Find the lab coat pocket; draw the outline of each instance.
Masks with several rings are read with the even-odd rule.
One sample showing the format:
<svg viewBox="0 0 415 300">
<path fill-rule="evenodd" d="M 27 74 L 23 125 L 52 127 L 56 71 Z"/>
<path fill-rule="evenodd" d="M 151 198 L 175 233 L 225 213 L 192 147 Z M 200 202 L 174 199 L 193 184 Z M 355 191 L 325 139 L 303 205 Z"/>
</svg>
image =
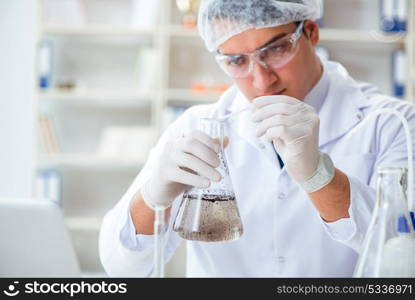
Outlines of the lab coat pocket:
<svg viewBox="0 0 415 300">
<path fill-rule="evenodd" d="M 362 153 L 360 154 L 331 155 L 335 167 L 347 175 L 354 177 L 360 180 L 361 182 L 369 185 L 375 171 L 374 169 L 376 161 L 377 154 L 373 153 Z"/>
</svg>

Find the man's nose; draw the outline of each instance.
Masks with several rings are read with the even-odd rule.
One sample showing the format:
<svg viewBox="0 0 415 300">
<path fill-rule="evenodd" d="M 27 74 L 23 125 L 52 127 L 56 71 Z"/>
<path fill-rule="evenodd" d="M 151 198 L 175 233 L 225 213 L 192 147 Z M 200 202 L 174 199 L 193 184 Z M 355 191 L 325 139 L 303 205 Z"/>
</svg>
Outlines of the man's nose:
<svg viewBox="0 0 415 300">
<path fill-rule="evenodd" d="M 278 80 L 277 75 L 268 68 L 262 65 L 257 62 L 253 62 L 252 77 L 253 75 L 253 85 L 257 90 L 262 91 L 267 91 L 269 88 L 271 86 Z"/>
</svg>

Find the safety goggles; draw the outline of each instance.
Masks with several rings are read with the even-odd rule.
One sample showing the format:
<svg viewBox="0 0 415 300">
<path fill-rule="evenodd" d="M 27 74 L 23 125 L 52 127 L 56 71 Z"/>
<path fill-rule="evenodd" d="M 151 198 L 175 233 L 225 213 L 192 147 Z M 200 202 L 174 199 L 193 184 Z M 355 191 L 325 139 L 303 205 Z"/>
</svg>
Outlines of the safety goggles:
<svg viewBox="0 0 415 300">
<path fill-rule="evenodd" d="M 225 73 L 232 78 L 243 78 L 248 76 L 252 72 L 253 68 L 254 62 L 268 69 L 274 69 L 279 68 L 285 65 L 294 57 L 298 50 L 298 46 L 297 42 L 302 33 L 304 22 L 304 20 L 298 24 L 295 32 L 259 49 L 252 53 L 242 54 L 232 54 L 230 55 L 222 54 L 218 51 L 215 56 L 218 63 Z"/>
</svg>

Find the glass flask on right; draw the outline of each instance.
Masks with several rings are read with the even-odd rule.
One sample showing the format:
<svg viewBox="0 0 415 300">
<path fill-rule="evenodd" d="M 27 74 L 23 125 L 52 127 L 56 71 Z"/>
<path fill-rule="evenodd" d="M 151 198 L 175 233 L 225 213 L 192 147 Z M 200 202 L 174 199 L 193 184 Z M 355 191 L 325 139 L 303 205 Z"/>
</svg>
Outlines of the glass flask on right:
<svg viewBox="0 0 415 300">
<path fill-rule="evenodd" d="M 184 193 L 173 226 L 173 230 L 177 232 L 182 238 L 195 241 L 212 242 L 232 241 L 240 238 L 243 233 L 243 228 L 232 183 L 230 176 L 224 149 L 227 141 L 224 136 L 224 131 L 225 121 L 220 120 L 213 118 L 202 118 L 199 125 L 199 129 L 211 137 L 219 142 L 220 149 L 218 155 L 220 162 L 220 166 L 216 169 L 221 173 L 222 179 L 218 182 L 212 182 L 208 188 L 192 188 Z"/>
<path fill-rule="evenodd" d="M 380 167 L 377 171 L 376 202 L 370 223 L 363 243 L 363 247 L 358 260 L 353 277 L 415 277 L 415 220 L 413 214 L 408 211 L 407 188 L 407 169 L 401 168 L 388 168 Z"/>
</svg>

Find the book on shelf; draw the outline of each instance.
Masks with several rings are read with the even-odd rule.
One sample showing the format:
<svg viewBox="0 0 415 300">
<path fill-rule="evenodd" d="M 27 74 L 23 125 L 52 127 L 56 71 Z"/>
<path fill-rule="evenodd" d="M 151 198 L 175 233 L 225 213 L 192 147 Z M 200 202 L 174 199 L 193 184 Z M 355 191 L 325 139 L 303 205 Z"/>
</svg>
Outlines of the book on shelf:
<svg viewBox="0 0 415 300">
<path fill-rule="evenodd" d="M 51 87 L 52 74 L 53 52 L 53 45 L 52 41 L 43 40 L 39 43 L 38 54 L 38 81 L 39 81 L 38 85 L 41 90 L 45 90 Z"/>
<path fill-rule="evenodd" d="M 42 169 L 37 172 L 35 179 L 34 189 L 35 197 L 48 199 L 56 203 L 61 206 L 62 204 L 62 179 L 61 175 L 57 170 L 51 169 Z"/>
<path fill-rule="evenodd" d="M 49 154 L 55 154 L 60 152 L 60 148 L 59 146 L 57 137 L 55 127 L 51 119 L 46 115 L 43 114 L 39 116 L 39 136 L 40 140 L 39 141 L 42 151 L 43 152 Z"/>
<path fill-rule="evenodd" d="M 324 27 L 324 10 L 325 0 L 320 0 L 320 10 L 321 14 L 320 18 L 315 21 L 318 23 L 318 24 L 320 28 Z"/>
</svg>

